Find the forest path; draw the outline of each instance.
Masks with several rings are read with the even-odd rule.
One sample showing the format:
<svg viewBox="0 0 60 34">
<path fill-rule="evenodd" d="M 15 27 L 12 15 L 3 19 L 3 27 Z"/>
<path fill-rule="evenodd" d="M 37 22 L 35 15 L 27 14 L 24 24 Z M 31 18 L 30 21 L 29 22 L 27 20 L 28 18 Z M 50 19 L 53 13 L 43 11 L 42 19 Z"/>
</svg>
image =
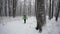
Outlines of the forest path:
<svg viewBox="0 0 60 34">
<path fill-rule="evenodd" d="M 29 17 L 26 24 L 24 24 L 22 17 L 14 17 L 16 18 L 10 17 L 0 17 L 1 21 L 0 19 L 0 34 L 60 34 L 60 17 L 59 20 L 57 22 L 53 19 L 55 19 L 54 17 L 51 21 L 49 20 L 48 19 L 48 15 L 46 19 L 47 21 L 47 22 L 45 26 L 43 26 L 43 30 L 42 33 L 39 33 L 39 31 L 35 29 L 36 25 L 36 19 L 33 15 L 33 17 Z"/>
</svg>

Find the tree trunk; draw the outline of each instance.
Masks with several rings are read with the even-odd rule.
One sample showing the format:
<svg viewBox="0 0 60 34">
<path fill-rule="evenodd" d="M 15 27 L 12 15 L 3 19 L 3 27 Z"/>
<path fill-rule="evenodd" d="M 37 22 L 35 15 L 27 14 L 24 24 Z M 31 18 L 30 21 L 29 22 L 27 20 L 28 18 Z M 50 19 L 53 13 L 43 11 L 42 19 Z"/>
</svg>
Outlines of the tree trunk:
<svg viewBox="0 0 60 34">
<path fill-rule="evenodd" d="M 57 6 L 58 10 L 55 15 L 55 18 L 57 19 L 55 19 L 57 22 L 60 10 L 60 0 L 59 1 Z"/>
<path fill-rule="evenodd" d="M 52 17 L 53 19 L 54 9 L 54 0 L 52 0 Z"/>
<path fill-rule="evenodd" d="M 23 15 L 26 15 L 26 0 L 24 0 L 23 11 Z"/>
<path fill-rule="evenodd" d="M 13 0 L 13 17 L 15 17 L 16 13 L 16 8 L 17 0 Z"/>
<path fill-rule="evenodd" d="M 4 1 L 0 0 L 0 16 L 2 16 L 2 8 L 3 2 Z"/>
<path fill-rule="evenodd" d="M 42 26 L 44 25 L 45 21 L 45 9 L 44 0 L 36 0 L 36 6 L 34 7 L 36 7 L 35 11 L 36 9 L 35 13 L 36 12 L 37 24 L 37 29 L 39 29 L 39 31 L 42 31 Z"/>
<path fill-rule="evenodd" d="M 31 0 L 29 0 L 28 9 L 28 13 L 30 17 L 31 15 Z"/>
<path fill-rule="evenodd" d="M 49 12 L 49 19 L 51 19 L 51 0 L 50 1 Z"/>
<path fill-rule="evenodd" d="M 52 19 L 53 18 L 54 6 L 54 0 L 50 0 L 49 12 L 49 19 Z"/>
<path fill-rule="evenodd" d="M 20 2 L 20 15 L 21 17 L 22 7 L 22 2 Z"/>
<path fill-rule="evenodd" d="M 7 0 L 5 0 L 5 16 L 7 16 Z"/>
</svg>

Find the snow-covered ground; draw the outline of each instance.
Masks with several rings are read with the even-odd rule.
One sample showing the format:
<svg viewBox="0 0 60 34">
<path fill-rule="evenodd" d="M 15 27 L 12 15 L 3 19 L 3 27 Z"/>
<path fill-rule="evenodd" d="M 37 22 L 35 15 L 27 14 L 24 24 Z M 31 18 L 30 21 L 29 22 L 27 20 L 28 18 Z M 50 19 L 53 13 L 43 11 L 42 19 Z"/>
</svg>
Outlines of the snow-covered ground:
<svg viewBox="0 0 60 34">
<path fill-rule="evenodd" d="M 26 24 L 24 24 L 22 17 L 14 17 L 16 18 L 10 17 L 0 17 L 0 34 L 60 34 L 60 17 L 59 19 L 56 23 L 55 19 L 54 17 L 52 20 L 50 20 L 48 19 L 48 15 L 46 18 L 46 23 L 44 27 L 43 25 L 43 29 L 42 33 L 39 33 L 39 31 L 35 29 L 36 25 L 36 19 L 33 15 L 33 17 L 29 17 Z"/>
</svg>

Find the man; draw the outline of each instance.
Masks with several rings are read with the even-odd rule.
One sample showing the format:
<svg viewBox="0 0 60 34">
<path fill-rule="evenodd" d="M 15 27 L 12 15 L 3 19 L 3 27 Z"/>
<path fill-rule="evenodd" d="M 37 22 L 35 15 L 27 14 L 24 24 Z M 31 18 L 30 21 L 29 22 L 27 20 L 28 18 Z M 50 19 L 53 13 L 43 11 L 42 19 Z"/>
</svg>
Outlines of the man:
<svg viewBox="0 0 60 34">
<path fill-rule="evenodd" d="M 26 22 L 27 16 L 25 14 L 23 17 L 24 21 L 25 24 Z"/>
</svg>

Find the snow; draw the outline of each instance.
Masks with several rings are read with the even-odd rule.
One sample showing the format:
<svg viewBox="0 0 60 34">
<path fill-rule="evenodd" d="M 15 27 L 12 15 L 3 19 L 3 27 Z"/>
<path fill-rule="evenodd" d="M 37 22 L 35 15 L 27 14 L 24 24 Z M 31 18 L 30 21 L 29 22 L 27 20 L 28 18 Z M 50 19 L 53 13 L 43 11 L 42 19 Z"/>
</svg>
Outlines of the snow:
<svg viewBox="0 0 60 34">
<path fill-rule="evenodd" d="M 23 19 L 21 19 L 23 18 L 18 16 L 14 18 L 12 17 L 0 17 L 0 34 L 60 34 L 60 17 L 56 23 L 55 18 L 55 17 L 51 20 L 48 19 L 48 15 L 46 18 L 46 23 L 43 27 L 43 29 L 42 33 L 38 32 L 40 31 L 35 29 L 36 27 L 36 23 L 37 25 L 36 21 L 36 17 L 33 16 L 28 18 L 27 21 L 27 23 L 25 25 Z"/>
</svg>

